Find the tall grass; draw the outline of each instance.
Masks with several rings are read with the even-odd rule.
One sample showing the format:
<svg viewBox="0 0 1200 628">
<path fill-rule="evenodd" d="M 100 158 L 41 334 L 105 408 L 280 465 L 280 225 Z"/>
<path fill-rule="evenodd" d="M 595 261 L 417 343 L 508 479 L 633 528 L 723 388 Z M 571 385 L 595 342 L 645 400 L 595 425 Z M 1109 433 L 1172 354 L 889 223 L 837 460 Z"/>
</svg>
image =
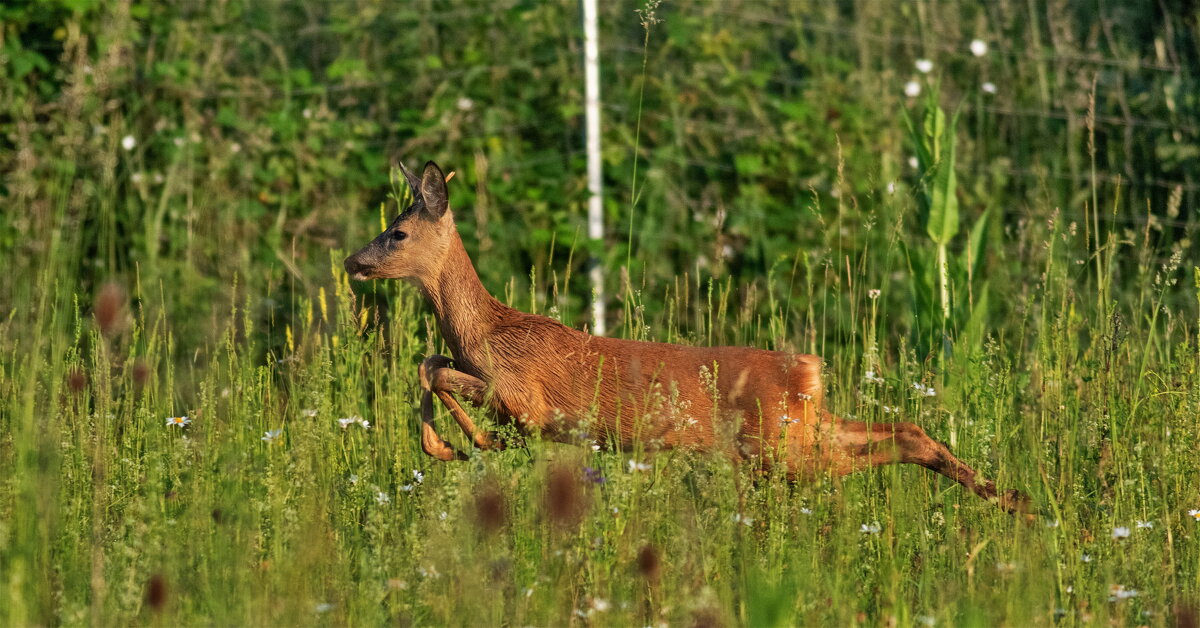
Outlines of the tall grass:
<svg viewBox="0 0 1200 628">
<path fill-rule="evenodd" d="M 308 9 L 265 3 L 142 6 L 129 3 L 51 3 L 5 14 L 3 211 L 0 222 L 0 516 L 0 624 L 94 624 L 929 625 L 1170 624 L 1196 614 L 1200 596 L 1200 455 L 1200 315 L 1192 173 L 1195 103 L 1181 97 L 1194 82 L 1194 21 L 1145 9 L 1169 36 L 1145 36 L 1113 9 L 1107 32 L 1088 16 L 1019 6 L 850 4 L 846 6 L 690 3 L 664 3 L 649 38 L 630 5 L 605 8 L 610 191 L 637 180 L 637 211 L 618 197 L 606 263 L 621 299 L 615 334 L 690 344 L 741 344 L 822 354 L 834 413 L 874 421 L 913 420 L 1004 487 L 1028 491 L 1046 516 L 1024 524 L 921 468 L 897 466 L 794 486 L 715 456 L 682 452 L 602 452 L 530 438 L 525 446 L 437 465 L 419 451 L 416 367 L 426 354 L 446 352 L 429 311 L 407 285 L 350 282 L 339 267 L 344 252 L 374 235 L 392 154 L 460 169 L 451 204 L 486 285 L 508 304 L 578 323 L 588 288 L 576 280 L 584 172 L 571 152 L 578 113 L 575 4 L 445 8 L 348 2 Z M 922 182 L 899 111 L 923 112 L 901 89 L 910 77 L 960 110 L 957 146 L 958 207 L 967 227 L 943 246 L 956 280 L 933 283 L 925 305 L 913 259 L 938 259 L 921 216 Z M 954 314 L 940 345 L 919 331 L 946 296 L 985 311 Z M 964 46 L 975 35 L 988 38 L 992 52 L 977 59 Z M 909 69 L 920 55 L 934 59 L 936 78 Z M 994 101 L 976 88 L 983 79 L 1002 86 Z M 442 434 L 467 449 L 445 414 Z M 1099 62 L 1080 51 L 1103 45 Z"/>
</svg>

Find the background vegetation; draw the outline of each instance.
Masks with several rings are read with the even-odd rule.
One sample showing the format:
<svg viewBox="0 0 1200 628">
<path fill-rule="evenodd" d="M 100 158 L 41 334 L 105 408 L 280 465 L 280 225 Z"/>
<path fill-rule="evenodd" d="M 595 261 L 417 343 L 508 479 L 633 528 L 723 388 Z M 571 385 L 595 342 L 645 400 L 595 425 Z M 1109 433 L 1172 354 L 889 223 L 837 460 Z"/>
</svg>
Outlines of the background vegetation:
<svg viewBox="0 0 1200 628">
<path fill-rule="evenodd" d="M 7 624 L 297 623 L 516 624 L 1190 624 L 1200 590 L 1199 505 L 1200 273 L 1195 267 L 1200 148 L 1200 14 L 1190 3 L 849 1 L 601 3 L 607 231 L 602 247 L 585 241 L 580 13 L 576 2 L 192 1 L 52 0 L 0 6 L 0 456 L 0 622 Z M 584 326 L 587 312 L 586 258 L 599 255 L 614 296 L 614 335 L 701 344 L 748 344 L 824 355 L 834 411 L 861 418 L 916 421 L 1001 484 L 1028 490 L 1049 515 L 1026 526 L 918 468 L 894 468 L 796 487 L 698 454 L 609 453 L 547 443 L 435 466 L 417 448 L 416 364 L 441 346 L 428 312 L 407 286 L 350 283 L 339 268 L 344 254 L 372 237 L 387 214 L 388 164 L 398 158 L 456 169 L 450 202 L 485 285 L 509 304 Z"/>
</svg>

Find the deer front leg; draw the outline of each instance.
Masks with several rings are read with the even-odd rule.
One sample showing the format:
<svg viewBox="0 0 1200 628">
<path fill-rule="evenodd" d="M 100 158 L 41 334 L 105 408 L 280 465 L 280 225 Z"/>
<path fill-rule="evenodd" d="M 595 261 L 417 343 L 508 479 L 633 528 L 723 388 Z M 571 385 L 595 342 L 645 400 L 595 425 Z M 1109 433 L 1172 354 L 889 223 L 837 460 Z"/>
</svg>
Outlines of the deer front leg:
<svg viewBox="0 0 1200 628">
<path fill-rule="evenodd" d="M 442 461 L 465 460 L 467 456 L 453 448 L 453 446 L 438 435 L 433 424 L 434 411 L 433 406 L 433 392 L 426 390 L 422 392 L 421 401 L 422 425 L 422 448 L 424 452 Z"/>
<path fill-rule="evenodd" d="M 466 398 L 475 406 L 482 407 L 486 406 L 487 386 L 483 380 L 450 368 L 451 360 L 445 356 L 434 355 L 427 358 L 421 365 L 419 371 L 421 383 L 427 394 L 436 394 L 446 406 L 455 420 L 476 446 L 482 449 L 498 449 L 502 447 L 486 432 L 478 428 L 453 395 L 458 394 Z"/>
</svg>

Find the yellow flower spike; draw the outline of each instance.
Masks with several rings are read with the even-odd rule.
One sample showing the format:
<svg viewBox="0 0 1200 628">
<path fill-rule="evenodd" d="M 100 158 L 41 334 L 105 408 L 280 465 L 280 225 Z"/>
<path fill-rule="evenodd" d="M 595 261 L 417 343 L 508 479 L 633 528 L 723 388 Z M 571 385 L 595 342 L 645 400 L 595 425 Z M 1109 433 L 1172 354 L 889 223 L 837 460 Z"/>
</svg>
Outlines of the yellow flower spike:
<svg viewBox="0 0 1200 628">
<path fill-rule="evenodd" d="M 361 334 L 365 329 L 368 319 L 369 308 L 365 307 L 360 311 L 358 332 Z"/>
<path fill-rule="evenodd" d="M 328 323 L 327 311 L 326 294 L 324 286 L 319 288 L 319 294 L 318 296 L 322 319 L 323 322 Z"/>
<path fill-rule="evenodd" d="M 292 329 L 290 324 L 285 327 L 286 337 L 286 342 L 288 349 L 288 353 L 295 353 L 294 344 L 294 339 Z"/>
</svg>

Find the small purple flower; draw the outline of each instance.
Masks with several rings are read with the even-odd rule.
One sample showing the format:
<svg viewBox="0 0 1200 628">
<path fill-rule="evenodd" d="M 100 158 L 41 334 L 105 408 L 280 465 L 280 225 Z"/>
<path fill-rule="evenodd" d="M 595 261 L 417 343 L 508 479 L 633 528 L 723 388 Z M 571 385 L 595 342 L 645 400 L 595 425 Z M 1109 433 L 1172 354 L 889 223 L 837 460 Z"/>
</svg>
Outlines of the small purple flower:
<svg viewBox="0 0 1200 628">
<path fill-rule="evenodd" d="M 584 479 L 589 482 L 599 485 L 606 483 L 606 478 L 601 474 L 600 470 L 590 467 L 584 467 L 583 470 Z"/>
</svg>

